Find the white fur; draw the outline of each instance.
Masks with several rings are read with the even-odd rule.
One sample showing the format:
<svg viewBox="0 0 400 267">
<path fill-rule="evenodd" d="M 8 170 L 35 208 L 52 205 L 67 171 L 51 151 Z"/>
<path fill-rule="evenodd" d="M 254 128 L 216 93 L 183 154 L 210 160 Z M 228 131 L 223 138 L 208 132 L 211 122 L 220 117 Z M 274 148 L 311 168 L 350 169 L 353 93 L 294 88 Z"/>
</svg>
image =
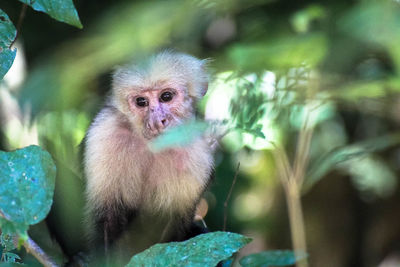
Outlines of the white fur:
<svg viewBox="0 0 400 267">
<path fill-rule="evenodd" d="M 188 55 L 177 53 L 164 52 L 156 55 L 146 62 L 142 68 L 132 65 L 117 70 L 113 78 L 113 89 L 110 103 L 112 107 L 104 108 L 96 117 L 87 134 L 85 157 L 84 161 L 87 184 L 86 192 L 88 201 L 88 211 L 107 206 L 120 202 L 132 208 L 137 208 L 148 213 L 156 213 L 183 214 L 194 207 L 209 180 L 211 170 L 213 166 L 211 151 L 206 141 L 201 138 L 188 147 L 171 149 L 157 153 L 151 152 L 147 146 L 148 141 L 142 136 L 143 123 L 140 118 L 131 112 L 127 103 L 127 99 L 132 92 L 153 88 L 161 84 L 166 87 L 169 83 L 184 90 L 188 97 L 182 104 L 182 118 L 177 118 L 177 121 L 192 116 L 192 104 L 204 94 L 207 86 L 208 78 L 204 68 L 205 62 Z"/>
</svg>

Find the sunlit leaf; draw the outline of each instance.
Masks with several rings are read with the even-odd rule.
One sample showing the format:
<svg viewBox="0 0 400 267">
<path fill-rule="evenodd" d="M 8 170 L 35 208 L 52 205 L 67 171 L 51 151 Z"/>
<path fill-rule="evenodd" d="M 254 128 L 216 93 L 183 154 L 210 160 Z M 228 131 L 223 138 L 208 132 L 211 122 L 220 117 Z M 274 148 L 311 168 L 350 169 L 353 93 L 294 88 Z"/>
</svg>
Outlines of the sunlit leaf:
<svg viewBox="0 0 400 267">
<path fill-rule="evenodd" d="M 31 146 L 11 152 L 6 152 L 0 151 L 0 210 L 1 214 L 0 219 L 0 226 L 5 233 L 16 232 L 19 234 L 24 235 L 29 225 L 38 223 L 46 217 L 51 207 L 55 182 L 55 177 L 56 171 L 54 163 L 51 157 L 48 153 L 37 146 Z"/>
<path fill-rule="evenodd" d="M 201 136 L 208 127 L 207 123 L 199 121 L 189 121 L 188 123 L 177 126 L 170 129 L 166 131 L 166 132 L 159 136 L 150 143 L 150 148 L 154 151 L 158 151 L 179 146 L 184 146 L 188 145 L 194 141 Z"/>
<path fill-rule="evenodd" d="M 10 49 L 10 46 L 16 36 L 16 30 L 6 13 L 4 13 L 0 8 L 0 80 L 2 80 L 4 76 L 8 71 L 11 67 L 16 55 L 16 49 Z"/>
<path fill-rule="evenodd" d="M 226 232 L 212 232 L 214 233 L 202 234 L 183 242 L 174 242 L 162 244 L 156 244 L 143 252 L 134 256 L 127 266 L 177 266 L 175 267 L 183 266 L 214 267 L 221 261 L 229 257 L 251 241 L 251 239 L 247 237 L 238 234 Z"/>
<path fill-rule="evenodd" d="M 18 0 L 32 7 L 34 10 L 39 11 L 46 13 L 56 20 L 75 26 L 79 28 L 83 28 L 81 23 L 77 12 L 72 1 L 73 0 Z"/>
<path fill-rule="evenodd" d="M 283 68 L 298 67 L 303 65 L 314 66 L 318 64 L 325 56 L 327 49 L 327 40 L 323 34 L 307 34 L 309 35 L 288 37 L 280 39 L 275 39 L 272 41 L 268 41 L 250 44 L 244 44 L 236 45 L 230 49 L 229 54 L 233 62 L 239 67 L 245 69 L 254 71 L 267 69 L 274 70 Z"/>
<path fill-rule="evenodd" d="M 303 259 L 307 257 L 307 253 L 302 253 L 296 254 L 292 251 L 284 250 L 278 250 L 274 251 L 266 251 L 254 254 L 249 255 L 244 257 L 239 261 L 241 266 L 248 267 L 258 267 L 279 266 L 285 266 L 294 264 L 298 261 Z"/>
</svg>

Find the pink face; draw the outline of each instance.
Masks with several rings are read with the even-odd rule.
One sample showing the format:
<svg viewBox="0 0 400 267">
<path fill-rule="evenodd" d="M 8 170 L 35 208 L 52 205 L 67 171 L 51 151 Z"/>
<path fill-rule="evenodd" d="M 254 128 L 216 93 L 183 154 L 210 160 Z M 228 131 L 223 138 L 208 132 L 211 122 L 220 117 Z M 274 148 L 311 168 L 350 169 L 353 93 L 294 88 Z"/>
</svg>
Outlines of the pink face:
<svg viewBox="0 0 400 267">
<path fill-rule="evenodd" d="M 132 113 L 139 117 L 142 122 L 141 124 L 143 127 L 142 131 L 145 138 L 150 139 L 157 136 L 165 130 L 168 126 L 175 125 L 179 122 L 185 112 L 184 97 L 183 89 L 164 88 L 162 89 L 145 89 L 130 95 L 128 99 L 129 107 Z"/>
</svg>

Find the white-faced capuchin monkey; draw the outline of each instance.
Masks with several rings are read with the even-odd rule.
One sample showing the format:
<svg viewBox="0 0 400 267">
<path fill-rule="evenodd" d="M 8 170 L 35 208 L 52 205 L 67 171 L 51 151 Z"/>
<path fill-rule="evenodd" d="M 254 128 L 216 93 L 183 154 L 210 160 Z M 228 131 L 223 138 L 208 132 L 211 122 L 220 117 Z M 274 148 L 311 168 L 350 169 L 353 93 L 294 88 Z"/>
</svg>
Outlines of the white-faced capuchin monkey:
<svg viewBox="0 0 400 267">
<path fill-rule="evenodd" d="M 212 149 L 205 138 L 200 138 L 188 146 L 171 148 L 158 152 L 152 152 L 148 146 L 149 142 L 169 128 L 183 123 L 195 116 L 195 104 L 206 93 L 208 86 L 208 75 L 205 69 L 206 62 L 185 54 L 170 52 L 162 52 L 152 57 L 142 64 L 122 67 L 114 73 L 111 94 L 104 107 L 95 118 L 89 129 L 85 140 L 84 169 L 87 180 L 86 191 L 87 200 L 86 217 L 91 239 L 98 253 L 129 257 L 159 242 L 176 241 L 185 240 L 204 231 L 193 223 L 196 205 L 209 182 L 213 164 Z"/>
</svg>

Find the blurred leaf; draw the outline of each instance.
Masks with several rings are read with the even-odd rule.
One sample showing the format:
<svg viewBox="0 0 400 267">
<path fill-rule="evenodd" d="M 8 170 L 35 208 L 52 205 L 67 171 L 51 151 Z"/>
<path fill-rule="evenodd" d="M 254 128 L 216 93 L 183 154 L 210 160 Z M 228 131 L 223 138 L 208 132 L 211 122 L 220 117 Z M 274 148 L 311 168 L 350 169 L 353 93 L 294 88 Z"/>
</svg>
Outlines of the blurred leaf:
<svg viewBox="0 0 400 267">
<path fill-rule="evenodd" d="M 346 13 L 343 17 L 338 19 L 337 23 L 339 29 L 353 37 L 360 39 L 362 41 L 376 45 L 377 44 L 386 49 L 391 56 L 391 60 L 396 66 L 398 72 L 400 69 L 400 50 L 399 46 L 400 38 L 400 7 L 398 1 L 389 1 L 362 1 L 357 5 Z"/>
<path fill-rule="evenodd" d="M 0 265 L 0 267 L 23 267 L 28 265 L 17 263 L 5 262 L 1 262 Z"/>
<path fill-rule="evenodd" d="M 285 266 L 294 264 L 298 261 L 307 257 L 307 253 L 301 253 L 297 256 L 293 251 L 283 250 L 276 250 L 274 251 L 266 251 L 254 254 L 249 255 L 242 258 L 239 262 L 242 266 L 249 267 L 258 267 L 279 266 Z"/>
<path fill-rule="evenodd" d="M 11 67 L 16 55 L 16 49 L 10 50 L 10 46 L 16 36 L 16 30 L 6 13 L 4 13 L 0 8 L 0 80 L 2 80 L 4 76 L 8 71 Z"/>
<path fill-rule="evenodd" d="M 292 67 L 298 67 L 305 64 L 311 67 L 317 65 L 325 56 L 327 49 L 327 41 L 324 35 L 320 33 L 315 33 L 311 34 L 286 37 L 278 39 L 276 38 L 262 42 L 250 44 L 242 44 L 233 46 L 229 51 L 229 55 L 234 63 L 239 67 L 248 71 L 271 70 L 284 69 Z"/>
<path fill-rule="evenodd" d="M 370 153 L 382 150 L 400 144 L 400 134 L 390 134 L 392 135 L 381 136 L 383 137 L 374 138 L 364 141 L 347 146 L 337 148 L 314 160 L 306 176 L 305 184 L 303 189 L 306 191 L 309 189 L 325 175 L 339 164 L 355 158 L 364 156 Z"/>
<path fill-rule="evenodd" d="M 310 6 L 295 13 L 291 20 L 293 25 L 293 26 L 297 32 L 306 32 L 310 29 L 310 25 L 314 20 L 319 19 L 325 17 L 325 10 L 322 6 L 318 5 L 310 5 Z"/>
<path fill-rule="evenodd" d="M 72 1 L 73 0 L 61 0 L 63 1 L 57 0 L 18 0 L 30 6 L 35 10 L 40 11 L 46 13 L 56 20 L 81 28 L 83 27 L 81 23 L 77 12 Z"/>
<path fill-rule="evenodd" d="M 46 217 L 51 207 L 55 182 L 56 169 L 53 161 L 51 157 L 48 153 L 37 146 L 31 146 L 11 152 L 4 152 L 0 151 L 0 211 L 2 216 L 0 216 L 0 226 L 4 233 L 17 233 L 24 236 L 29 225 L 38 223 Z"/>
<path fill-rule="evenodd" d="M 173 127 L 169 129 L 164 133 L 153 140 L 150 144 L 150 148 L 154 151 L 158 151 L 179 146 L 187 146 L 193 142 L 202 135 L 207 128 L 208 124 L 204 122 L 196 121 L 192 120 L 184 124 Z"/>
<path fill-rule="evenodd" d="M 358 101 L 364 98 L 381 98 L 389 95 L 390 94 L 395 94 L 400 92 L 400 79 L 396 78 L 383 80 L 375 81 L 362 81 L 354 82 L 339 88 L 330 90 L 329 92 L 330 96 L 336 99 L 344 100 L 349 101 Z"/>
<path fill-rule="evenodd" d="M 219 262 L 229 257 L 251 241 L 251 239 L 247 237 L 238 234 L 226 232 L 211 232 L 213 233 L 202 234 L 183 242 L 174 242 L 162 244 L 156 244 L 143 252 L 136 255 L 130 261 L 127 266 L 179 266 L 195 266 L 204 267 L 208 266 L 212 267 L 216 266 Z"/>
<path fill-rule="evenodd" d="M 341 169 L 344 170 L 351 175 L 353 183 L 354 183 L 356 188 L 360 190 L 360 191 L 364 197 L 379 197 L 383 198 L 391 195 L 395 192 L 397 183 L 397 178 L 395 174 L 384 160 L 369 155 L 360 159 L 348 161 L 344 165 Z"/>
<path fill-rule="evenodd" d="M 384 44 L 389 44 L 397 40 L 400 33 L 400 8 L 396 1 L 362 1 L 357 5 L 348 11 L 343 17 L 339 19 L 337 23 L 340 29 L 345 32 L 360 39 Z"/>
</svg>

